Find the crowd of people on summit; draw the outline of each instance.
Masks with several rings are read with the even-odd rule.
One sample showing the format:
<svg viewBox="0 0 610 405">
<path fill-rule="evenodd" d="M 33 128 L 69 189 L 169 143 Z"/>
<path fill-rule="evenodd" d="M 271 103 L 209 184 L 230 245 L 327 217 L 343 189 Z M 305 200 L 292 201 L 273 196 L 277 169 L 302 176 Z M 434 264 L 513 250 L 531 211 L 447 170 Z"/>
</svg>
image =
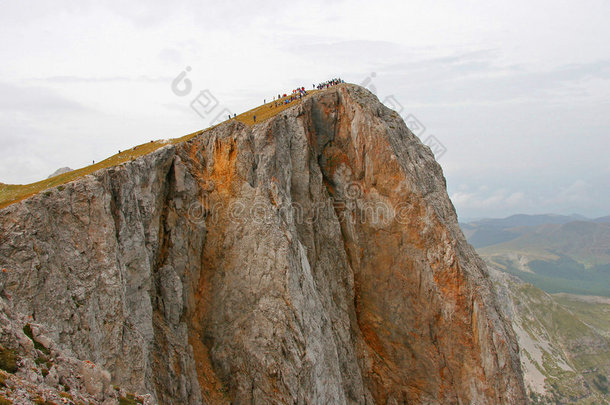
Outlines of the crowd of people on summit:
<svg viewBox="0 0 610 405">
<path fill-rule="evenodd" d="M 285 94 L 278 94 L 277 97 L 273 96 L 273 104 L 270 104 L 270 108 L 276 108 L 283 105 L 288 104 L 294 101 L 299 100 L 306 96 L 308 93 L 304 86 L 292 90 L 291 95 Z M 319 85 L 312 85 L 313 89 L 319 89 L 317 90 L 325 89 L 338 84 L 345 83 L 341 78 L 336 78 L 317 84 Z"/>
<path fill-rule="evenodd" d="M 272 100 L 269 104 L 269 108 L 276 108 L 293 102 L 301 99 L 307 95 L 308 93 L 304 86 L 292 90 L 290 94 L 285 93 L 274 96 Z M 314 90 L 317 89 L 319 90 L 326 89 L 338 84 L 345 83 L 342 79 L 338 78 L 328 80 L 317 85 L 313 84 L 312 86 Z M 256 124 L 256 116 L 255 114 L 251 117 Z M 267 104 L 266 99 L 263 100 L 263 104 Z M 228 116 L 229 120 L 231 119 L 230 113 Z M 236 118 L 236 115 L 234 114 L 233 118 Z"/>
<path fill-rule="evenodd" d="M 345 82 L 343 80 L 339 78 L 335 78 L 319 84 L 316 87 L 314 84 L 314 88 L 316 88 L 319 90 L 331 87 L 332 86 L 343 83 Z"/>
<path fill-rule="evenodd" d="M 296 100 L 298 100 L 307 95 L 307 92 L 303 86 L 298 88 L 294 89 L 290 95 L 286 94 L 280 95 L 282 94 L 277 94 L 277 100 L 273 97 L 273 104 L 269 107 L 276 107 L 280 106 L 284 104 L 288 104 Z"/>
</svg>

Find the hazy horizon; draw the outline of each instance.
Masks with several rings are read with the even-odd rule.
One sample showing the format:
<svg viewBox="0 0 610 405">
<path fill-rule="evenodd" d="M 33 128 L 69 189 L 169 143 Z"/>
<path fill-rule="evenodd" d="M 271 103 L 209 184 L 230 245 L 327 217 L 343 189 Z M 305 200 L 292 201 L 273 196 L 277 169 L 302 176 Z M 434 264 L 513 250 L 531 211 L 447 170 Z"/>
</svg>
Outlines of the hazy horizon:
<svg viewBox="0 0 610 405">
<path fill-rule="evenodd" d="M 80 168 L 134 145 L 154 139 L 173 138 L 204 128 L 219 114 L 243 112 L 280 93 L 335 77 L 367 87 L 389 106 L 401 109 L 402 117 L 415 117 L 426 130 L 414 130 L 427 143 L 432 141 L 447 180 L 448 191 L 461 218 L 505 217 L 514 214 L 579 214 L 592 218 L 608 215 L 610 204 L 610 168 L 607 162 L 610 96 L 610 50 L 604 43 L 610 32 L 605 16 L 610 15 L 610 3 L 599 1 L 572 2 L 480 1 L 427 3 L 413 2 L 315 1 L 305 4 L 270 1 L 255 5 L 245 1 L 222 4 L 186 0 L 172 3 L 66 2 L 5 2 L 0 5 L 0 137 L 0 183 L 28 183 L 43 179 L 60 167 Z M 219 105 L 209 116 L 201 117 L 189 105 L 204 89 L 214 96 Z M 183 72 L 193 87 L 181 95 L 172 90 L 172 82 Z"/>
</svg>

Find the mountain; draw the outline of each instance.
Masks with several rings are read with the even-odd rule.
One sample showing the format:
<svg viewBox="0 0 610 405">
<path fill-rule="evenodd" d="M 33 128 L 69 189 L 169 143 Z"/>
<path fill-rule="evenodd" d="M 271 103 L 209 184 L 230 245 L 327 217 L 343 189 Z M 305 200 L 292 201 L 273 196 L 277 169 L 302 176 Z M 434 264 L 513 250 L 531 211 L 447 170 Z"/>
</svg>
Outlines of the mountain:
<svg viewBox="0 0 610 405">
<path fill-rule="evenodd" d="M 564 292 L 578 294 L 610 296 L 610 223 L 574 221 L 559 225 L 549 224 L 531 228 L 521 229 L 521 235 L 511 240 L 477 249 L 478 252 L 487 263 L 504 271 L 518 276 L 523 280 L 529 282 L 550 293 Z"/>
<path fill-rule="evenodd" d="M 69 167 L 63 167 L 58 169 L 50 175 L 48 177 L 49 179 L 56 176 L 66 173 L 73 171 L 71 170 L 74 170 Z"/>
<path fill-rule="evenodd" d="M 528 226 L 535 226 L 547 224 L 563 224 L 568 222 L 586 220 L 588 219 L 581 215 L 575 214 L 567 216 L 566 215 L 546 214 L 536 215 L 517 214 L 504 218 L 491 218 L 479 220 L 472 223 L 472 225 L 487 226 L 503 229 Z"/>
<path fill-rule="evenodd" d="M 551 295 L 504 272 L 491 268 L 490 272 L 500 300 L 502 312 L 511 321 L 519 342 L 521 360 L 529 399 L 531 404 L 606 404 L 610 403 L 610 329 L 610 298 L 586 297 L 564 294 Z"/>
<path fill-rule="evenodd" d="M 489 246 L 479 249 L 483 253 L 487 255 L 497 252 L 511 251 L 516 252 L 526 252 L 533 256 L 544 258 L 566 256 L 587 266 L 601 265 L 610 263 L 610 223 L 574 221 L 560 225 L 551 224 L 538 226 L 533 229 L 522 230 L 522 234 L 518 237 L 506 242 Z"/>
<path fill-rule="evenodd" d="M 563 224 L 574 221 L 587 221 L 586 217 L 575 214 L 568 216 L 551 214 L 535 215 L 518 214 L 503 218 L 489 218 L 461 224 L 462 229 L 469 242 L 476 248 L 488 246 L 508 241 L 513 239 L 528 231 L 528 227 L 534 227 L 542 225 L 555 224 Z"/>
<path fill-rule="evenodd" d="M 610 223 L 610 216 L 604 216 L 606 217 L 602 217 L 594 219 L 593 221 L 599 223 Z"/>
<path fill-rule="evenodd" d="M 149 154 L 138 153 L 80 176 L 73 172 L 65 184 L 45 182 L 29 188 L 13 190 L 0 214 L 0 278 L 4 296 L 27 317 L 48 329 L 47 336 L 80 360 L 88 360 L 109 371 L 112 383 L 131 391 L 150 395 L 160 403 L 296 403 L 370 404 L 423 403 L 521 404 L 526 400 L 517 342 L 510 323 L 502 313 L 486 268 L 461 233 L 442 172 L 430 149 L 410 132 L 398 114 L 382 105 L 373 94 L 358 86 L 344 84 L 320 91 L 255 125 L 234 119 L 179 141 L 152 146 Z"/>
</svg>

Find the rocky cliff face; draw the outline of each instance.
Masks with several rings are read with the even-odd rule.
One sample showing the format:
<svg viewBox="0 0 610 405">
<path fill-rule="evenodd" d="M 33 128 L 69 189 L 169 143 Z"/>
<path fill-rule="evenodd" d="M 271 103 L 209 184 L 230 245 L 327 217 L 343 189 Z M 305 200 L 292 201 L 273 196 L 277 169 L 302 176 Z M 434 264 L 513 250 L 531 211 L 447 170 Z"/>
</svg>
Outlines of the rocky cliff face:
<svg viewBox="0 0 610 405">
<path fill-rule="evenodd" d="M 341 85 L 312 96 L 265 122 L 252 127 L 231 120 L 184 143 L 167 146 L 146 156 L 37 195 L 0 211 L 0 266 L 4 294 L 36 322 L 48 325 L 50 338 L 80 359 L 93 361 L 111 372 L 113 382 L 139 392 L 151 392 L 160 403 L 463 403 L 492 404 L 525 402 L 517 344 L 510 325 L 500 314 L 485 266 L 462 237 L 440 168 L 429 149 L 408 131 L 400 117 L 359 86 Z"/>
<path fill-rule="evenodd" d="M 66 353 L 47 336 L 41 326 L 32 322 L 30 318 L 16 312 L 4 298 L 0 297 L 0 403 L 4 405 L 9 404 L 21 405 L 40 404 L 48 405 L 55 404 L 96 404 L 111 405 L 122 403 L 150 405 L 154 403 L 150 394 L 143 396 L 128 392 L 116 385 L 112 386 L 110 373 L 92 362 L 79 360 Z"/>
</svg>

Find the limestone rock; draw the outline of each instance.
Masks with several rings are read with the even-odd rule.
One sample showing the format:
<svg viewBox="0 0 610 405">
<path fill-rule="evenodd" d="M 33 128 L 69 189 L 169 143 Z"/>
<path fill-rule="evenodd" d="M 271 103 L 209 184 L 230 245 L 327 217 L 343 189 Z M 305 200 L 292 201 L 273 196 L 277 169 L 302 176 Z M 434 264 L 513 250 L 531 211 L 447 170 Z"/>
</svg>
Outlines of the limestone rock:
<svg viewBox="0 0 610 405">
<path fill-rule="evenodd" d="M 415 137 L 396 113 L 383 106 L 371 93 L 355 85 L 340 85 L 313 95 L 269 120 L 251 127 L 230 120 L 186 142 L 167 146 L 135 160 L 93 174 L 0 210 L 0 265 L 8 270 L 0 275 L 5 292 L 22 311 L 50 330 L 44 334 L 78 358 L 91 361 L 110 371 L 112 383 L 152 395 L 160 403 L 290 403 L 383 404 L 406 403 L 519 404 L 525 401 L 517 344 L 509 322 L 500 313 L 486 268 L 460 232 L 441 169 L 430 150 Z"/>
<path fill-rule="evenodd" d="M 95 404 L 116 404 L 122 396 L 126 398 L 130 396 L 139 400 L 141 404 L 151 405 L 155 402 L 151 398 L 120 390 L 116 390 L 110 386 L 110 373 L 102 368 L 90 362 L 84 362 L 68 355 L 64 352 L 55 348 L 54 342 L 48 340 L 47 345 L 41 345 L 39 339 L 45 337 L 42 325 L 31 323 L 30 319 L 19 312 L 10 301 L 0 296 L 0 397 L 18 405 L 25 405 L 45 403 L 66 404 L 84 403 Z M 15 363 L 8 368 L 7 353 L 11 353 Z M 29 340 L 30 345 L 22 343 Z"/>
</svg>

